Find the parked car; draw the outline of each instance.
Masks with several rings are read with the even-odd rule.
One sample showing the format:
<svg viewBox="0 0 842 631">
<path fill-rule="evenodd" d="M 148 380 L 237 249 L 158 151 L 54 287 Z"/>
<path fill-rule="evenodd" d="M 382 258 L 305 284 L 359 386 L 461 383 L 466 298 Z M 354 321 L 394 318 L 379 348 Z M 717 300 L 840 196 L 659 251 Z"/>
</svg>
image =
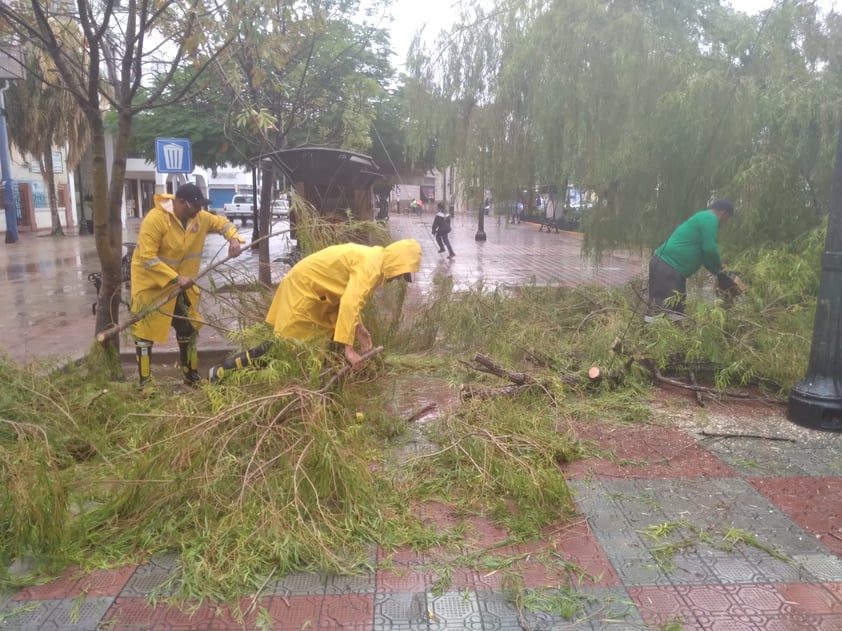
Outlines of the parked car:
<svg viewBox="0 0 842 631">
<path fill-rule="evenodd" d="M 289 215 L 289 202 L 285 199 L 281 198 L 272 201 L 271 206 L 271 214 L 273 218 L 282 219 L 286 219 Z"/>
</svg>

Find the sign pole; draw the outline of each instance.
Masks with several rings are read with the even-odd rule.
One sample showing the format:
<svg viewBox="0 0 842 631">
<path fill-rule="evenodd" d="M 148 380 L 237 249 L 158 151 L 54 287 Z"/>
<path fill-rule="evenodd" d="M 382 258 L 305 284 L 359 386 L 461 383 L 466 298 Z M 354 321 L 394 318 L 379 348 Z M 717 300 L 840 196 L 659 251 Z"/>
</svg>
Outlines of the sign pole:
<svg viewBox="0 0 842 631">
<path fill-rule="evenodd" d="M 17 220 L 17 212 L 12 189 L 11 170 L 9 151 L 4 94 L 9 84 L 5 84 L 0 90 L 0 170 L 2 170 L 2 178 L 6 225 L 5 244 L 16 243 L 19 239 Z"/>
</svg>

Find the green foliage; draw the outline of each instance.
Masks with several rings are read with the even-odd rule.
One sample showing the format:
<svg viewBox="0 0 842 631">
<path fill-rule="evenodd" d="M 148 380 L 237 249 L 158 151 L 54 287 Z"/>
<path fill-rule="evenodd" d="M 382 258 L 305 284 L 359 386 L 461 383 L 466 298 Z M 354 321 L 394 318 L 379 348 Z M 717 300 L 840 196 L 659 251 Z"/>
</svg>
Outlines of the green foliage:
<svg viewBox="0 0 842 631">
<path fill-rule="evenodd" d="M 551 185 L 563 192 L 570 181 L 599 200 L 582 218 L 587 250 L 597 255 L 617 246 L 651 248 L 662 242 L 672 228 L 715 197 L 728 196 L 737 201 L 738 216 L 722 237 L 728 249 L 740 250 L 764 242 L 785 243 L 820 224 L 826 214 L 842 100 L 838 69 L 839 20 L 805 3 L 781 3 L 760 16 L 749 17 L 717 2 L 608 3 L 590 0 L 472 4 L 429 49 L 417 42 L 410 55 L 406 100 L 410 121 L 407 139 L 419 156 L 434 141 L 437 165 L 458 167 L 467 198 L 489 188 L 498 200 L 510 198 L 512 192 Z"/>
<path fill-rule="evenodd" d="M 165 133 L 192 138 L 196 163 L 210 169 L 229 164 L 253 165 L 256 157 L 278 150 L 305 145 L 331 146 L 366 153 L 374 143 L 371 126 L 377 115 L 376 103 L 388 97 L 382 87 L 393 75 L 386 51 L 386 33 L 382 28 L 347 17 L 357 13 L 359 2 L 346 0 L 278 9 L 259 3 L 240 5 L 215 27 L 238 44 L 220 54 L 210 73 L 198 79 L 185 73 L 160 78 L 161 83 L 148 90 L 162 90 L 168 98 L 186 91 L 192 98 L 189 109 L 179 102 L 136 118 L 133 137 L 135 148 L 150 159 L 154 158 L 154 139 Z"/>
<path fill-rule="evenodd" d="M 384 246 L 393 241 L 384 227 L 376 222 L 370 221 L 357 221 L 348 213 L 344 216 L 332 216 L 326 217 L 301 198 L 296 196 L 293 200 L 291 212 L 295 214 L 295 227 L 297 235 L 298 246 L 304 256 L 318 251 L 331 245 L 337 245 L 341 243 L 361 243 L 365 245 L 377 245 Z"/>
<path fill-rule="evenodd" d="M 41 573 L 72 563 L 104 566 L 166 550 L 180 554 L 179 596 L 233 598 L 295 569 L 351 572 L 370 566 L 370 544 L 441 549 L 447 558 L 457 559 L 472 516 L 481 516 L 503 528 L 509 541 L 530 540 L 571 515 L 571 502 L 562 467 L 586 450 L 567 430 L 569 419 L 614 419 L 627 423 L 650 421 L 651 413 L 644 399 L 655 367 L 679 377 L 693 371 L 699 382 L 727 386 L 756 383 L 772 392 L 785 391 L 801 376 L 807 353 L 816 270 L 798 261 L 818 257 L 824 237 L 820 228 L 786 250 L 766 248 L 738 261 L 749 291 L 728 309 L 701 284 L 693 287 L 685 322 L 642 324 L 641 288 L 478 287 L 456 294 L 447 278 L 436 279 L 434 291 L 424 301 L 410 301 L 403 283 L 386 284 L 371 300 L 365 316 L 375 342 L 388 344 L 388 356 L 377 356 L 351 378 L 324 389 L 325 377 L 343 364 L 329 344 L 276 341 L 263 368 L 239 371 L 218 385 L 178 394 L 162 383 L 140 393 L 133 384 L 109 381 L 99 349 L 81 364 L 60 370 L 22 369 L 4 359 L 0 364 L 0 568 L 16 558 L 30 556 Z M 480 351 L 510 371 L 531 375 L 536 384 L 516 394 L 456 402 L 456 384 L 492 389 L 506 380 L 463 368 Z M 742 543 L 767 549 L 741 532 L 730 530 L 720 539 L 678 522 L 648 529 L 663 565 L 680 548 L 698 541 L 724 546 Z M 305 216 L 302 227 L 313 245 L 346 238 L 345 228 L 371 237 L 368 228 L 345 222 L 324 227 Z M 417 518 L 419 506 L 446 503 L 457 517 L 448 528 L 437 527 Z M 262 319 L 268 295 L 258 294 L 253 303 L 236 294 L 233 300 L 252 311 L 243 321 Z M 272 338 L 264 326 L 254 325 L 237 337 L 247 347 Z M 438 403 L 438 411 L 417 426 L 406 420 L 429 401 Z M 548 594 L 521 593 L 522 605 L 550 606 Z M 582 376 L 593 363 L 606 374 L 601 384 L 591 384 Z M 574 615 L 578 609 L 562 595 L 553 605 Z M 473 562 L 511 567 L 513 560 L 483 558 Z M 409 441 L 421 447 L 411 453 L 403 449 Z"/>
<path fill-rule="evenodd" d="M 420 456 L 405 464 L 409 468 L 405 491 L 407 499 L 428 498 L 457 503 L 470 511 L 485 513 L 505 527 L 516 537 L 523 539 L 537 536 L 542 528 L 569 514 L 571 495 L 558 465 L 576 458 L 576 451 L 566 436 L 557 431 L 557 415 L 541 398 L 512 401 L 475 402 L 463 407 L 458 414 L 446 415 L 428 427 L 427 437 L 441 448 L 428 456 Z"/>
</svg>

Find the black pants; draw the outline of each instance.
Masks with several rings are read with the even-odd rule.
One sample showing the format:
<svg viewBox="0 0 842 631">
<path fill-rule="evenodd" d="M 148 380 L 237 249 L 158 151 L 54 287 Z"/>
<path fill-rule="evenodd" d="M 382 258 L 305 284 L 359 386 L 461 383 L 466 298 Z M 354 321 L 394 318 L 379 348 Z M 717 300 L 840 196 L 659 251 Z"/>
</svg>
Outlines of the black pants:
<svg viewBox="0 0 842 631">
<path fill-rule="evenodd" d="M 686 294 L 686 278 L 678 272 L 657 255 L 652 255 L 649 264 L 649 315 L 655 315 L 660 312 L 666 312 L 683 313 L 685 308 Z"/>
<path fill-rule="evenodd" d="M 454 256 L 454 252 L 449 241 L 449 237 L 448 233 L 436 232 L 436 241 L 439 248 L 439 252 L 443 252 L 446 246 L 449 256 Z"/>
</svg>

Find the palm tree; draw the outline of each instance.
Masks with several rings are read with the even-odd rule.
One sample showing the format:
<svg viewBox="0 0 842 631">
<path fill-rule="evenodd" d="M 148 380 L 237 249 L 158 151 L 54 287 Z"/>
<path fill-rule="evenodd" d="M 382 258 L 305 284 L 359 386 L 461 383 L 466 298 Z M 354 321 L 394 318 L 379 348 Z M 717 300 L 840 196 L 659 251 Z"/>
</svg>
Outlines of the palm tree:
<svg viewBox="0 0 842 631">
<path fill-rule="evenodd" d="M 52 221 L 51 236 L 64 236 L 58 211 L 53 158 L 53 147 L 66 145 L 68 149 L 66 161 L 68 174 L 75 169 L 89 141 L 89 128 L 85 117 L 72 95 L 52 79 L 57 76 L 47 55 L 35 48 L 31 48 L 24 53 L 27 57 L 25 65 L 29 70 L 22 81 L 14 82 L 8 91 L 6 104 L 10 142 L 22 153 L 28 153 L 36 158 L 47 185 Z"/>
</svg>

